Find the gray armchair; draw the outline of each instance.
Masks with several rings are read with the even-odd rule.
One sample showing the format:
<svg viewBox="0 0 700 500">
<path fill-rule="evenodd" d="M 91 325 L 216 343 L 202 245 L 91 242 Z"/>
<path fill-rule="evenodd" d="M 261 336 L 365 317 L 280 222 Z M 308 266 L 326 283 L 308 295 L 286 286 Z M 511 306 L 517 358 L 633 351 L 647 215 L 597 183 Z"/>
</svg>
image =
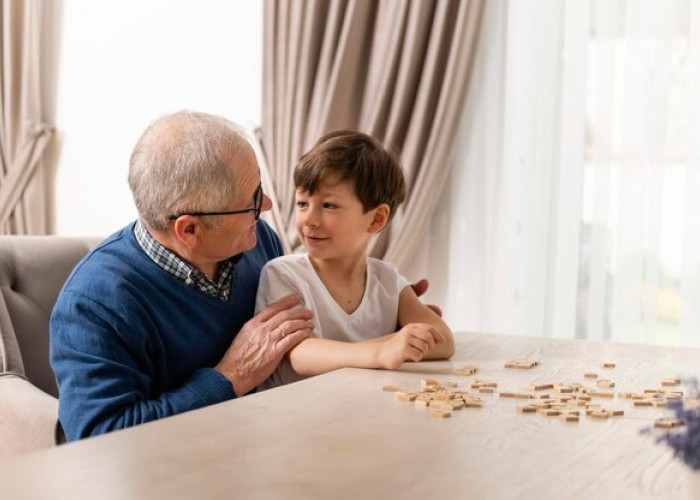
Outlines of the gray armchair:
<svg viewBox="0 0 700 500">
<path fill-rule="evenodd" d="M 56 445 L 57 403 L 57 387 L 49 362 L 49 318 L 58 294 L 67 277 L 78 262 L 99 240 L 95 239 L 48 236 L 0 236 L 0 459 L 7 458 L 23 453 Z"/>
</svg>

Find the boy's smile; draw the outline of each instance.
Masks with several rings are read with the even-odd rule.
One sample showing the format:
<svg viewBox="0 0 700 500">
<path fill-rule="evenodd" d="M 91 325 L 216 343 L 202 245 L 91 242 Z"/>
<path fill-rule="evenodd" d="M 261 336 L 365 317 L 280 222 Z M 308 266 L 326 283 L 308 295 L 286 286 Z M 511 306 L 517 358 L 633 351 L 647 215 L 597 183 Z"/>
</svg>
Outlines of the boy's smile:
<svg viewBox="0 0 700 500">
<path fill-rule="evenodd" d="M 376 208 L 365 212 L 351 182 L 328 179 L 319 185 L 318 189 L 312 194 L 299 189 L 296 192 L 296 229 L 299 237 L 312 259 L 325 260 L 348 260 L 364 262 L 371 236 L 377 232 L 374 221 Z"/>
</svg>

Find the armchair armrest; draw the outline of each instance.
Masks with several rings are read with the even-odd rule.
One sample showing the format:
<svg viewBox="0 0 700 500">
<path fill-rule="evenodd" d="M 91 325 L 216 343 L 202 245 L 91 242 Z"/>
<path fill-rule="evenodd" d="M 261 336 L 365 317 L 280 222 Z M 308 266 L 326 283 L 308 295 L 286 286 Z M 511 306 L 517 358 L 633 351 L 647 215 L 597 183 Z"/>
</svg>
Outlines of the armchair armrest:
<svg viewBox="0 0 700 500">
<path fill-rule="evenodd" d="M 12 457 L 19 454 L 54 446 L 58 409 L 58 400 L 34 386 L 20 375 L 12 373 L 2 373 L 0 377 L 0 460 Z"/>
</svg>

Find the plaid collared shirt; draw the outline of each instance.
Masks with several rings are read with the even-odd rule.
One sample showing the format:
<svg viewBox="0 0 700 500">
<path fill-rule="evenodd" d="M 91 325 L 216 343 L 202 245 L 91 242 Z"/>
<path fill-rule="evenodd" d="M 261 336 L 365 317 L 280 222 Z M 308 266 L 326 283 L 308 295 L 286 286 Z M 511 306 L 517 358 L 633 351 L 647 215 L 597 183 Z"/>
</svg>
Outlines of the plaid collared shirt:
<svg viewBox="0 0 700 500">
<path fill-rule="evenodd" d="M 217 283 L 213 283 L 206 275 L 182 259 L 162 245 L 152 237 L 140 220 L 136 221 L 134 228 L 134 234 L 141 248 L 157 265 L 187 285 L 198 289 L 207 294 L 225 301 L 229 299 L 232 287 L 232 276 L 238 259 L 235 257 L 219 263 Z"/>
</svg>

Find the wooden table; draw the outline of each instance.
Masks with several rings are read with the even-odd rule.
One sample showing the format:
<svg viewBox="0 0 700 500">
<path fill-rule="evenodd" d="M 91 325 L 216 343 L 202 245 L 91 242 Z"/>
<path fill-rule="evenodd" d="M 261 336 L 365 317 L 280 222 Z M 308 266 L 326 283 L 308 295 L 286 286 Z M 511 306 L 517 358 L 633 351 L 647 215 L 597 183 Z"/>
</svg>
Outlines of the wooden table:
<svg viewBox="0 0 700 500">
<path fill-rule="evenodd" d="M 457 335 L 458 349 L 453 361 L 407 364 L 396 372 L 347 369 L 171 418 L 17 458 L 0 463 L 0 489 L 3 498 L 101 498 L 349 498 L 363 500 L 385 498 L 516 498 L 520 499 L 621 498 L 700 498 L 698 475 L 682 464 L 665 445 L 655 443 L 654 436 L 640 435 L 640 430 L 668 412 L 658 408 L 633 408 L 630 401 L 618 398 L 602 402 L 605 406 L 625 409 L 625 416 L 598 421 L 583 416 L 579 423 L 567 423 L 555 417 L 517 414 L 515 407 L 523 402 L 484 394 L 484 407 L 459 410 L 446 419 L 429 419 L 427 411 L 381 390 L 386 383 L 416 390 L 424 378 L 458 381 L 464 387 L 475 377 L 499 382 L 499 390 L 521 391 L 532 382 L 579 382 L 593 386 L 582 374 L 590 369 L 617 382 L 616 391 L 636 391 L 659 386 L 662 378 L 699 374 L 700 349 L 655 347 L 606 343 L 463 333 Z M 504 362 L 514 358 L 538 359 L 541 365 L 529 370 L 503 369 Z M 452 370 L 465 364 L 476 364 L 481 370 L 472 377 L 454 376 Z M 617 363 L 614 369 L 599 368 L 606 359 Z"/>
</svg>

